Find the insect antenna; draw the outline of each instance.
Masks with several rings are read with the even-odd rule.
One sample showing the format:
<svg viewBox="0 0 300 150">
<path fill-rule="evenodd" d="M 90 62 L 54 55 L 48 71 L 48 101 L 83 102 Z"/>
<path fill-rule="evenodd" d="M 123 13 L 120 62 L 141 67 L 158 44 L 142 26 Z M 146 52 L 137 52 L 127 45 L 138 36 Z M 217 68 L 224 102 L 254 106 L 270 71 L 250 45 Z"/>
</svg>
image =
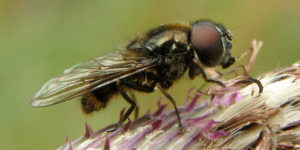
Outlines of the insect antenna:
<svg viewBox="0 0 300 150">
<path fill-rule="evenodd" d="M 231 32 L 235 29 L 242 28 L 240 27 L 237 27 L 233 28 L 227 31 L 230 31 L 231 38 L 233 39 L 235 43 L 237 43 L 235 39 L 232 35 Z"/>
</svg>

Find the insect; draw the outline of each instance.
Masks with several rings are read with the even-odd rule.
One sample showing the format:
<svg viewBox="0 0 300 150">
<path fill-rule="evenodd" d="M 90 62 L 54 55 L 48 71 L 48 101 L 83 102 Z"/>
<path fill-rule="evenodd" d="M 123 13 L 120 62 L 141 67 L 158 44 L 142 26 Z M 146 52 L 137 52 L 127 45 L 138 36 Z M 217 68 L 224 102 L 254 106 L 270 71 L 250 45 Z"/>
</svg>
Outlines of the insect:
<svg viewBox="0 0 300 150">
<path fill-rule="evenodd" d="M 117 125 L 112 129 L 107 131 L 114 131 L 118 129 L 136 107 L 136 102 L 126 92 L 130 90 L 149 93 L 154 92 L 155 88 L 159 89 L 172 103 L 176 111 L 180 132 L 182 129 L 182 125 L 179 113 L 174 99 L 165 91 L 172 86 L 174 82 L 182 77 L 187 70 L 189 78 L 193 79 L 197 76 L 202 75 L 204 81 L 215 83 L 223 87 L 226 87 L 222 82 L 211 79 L 208 79 L 204 71 L 204 67 L 211 67 L 222 66 L 222 68 L 226 68 L 230 66 L 235 62 L 236 58 L 232 56 L 230 51 L 232 47 L 231 41 L 232 37 L 231 31 L 226 29 L 224 25 L 208 20 L 200 20 L 191 24 L 181 23 L 174 23 L 162 25 L 149 30 L 124 44 L 125 46 L 119 51 L 94 58 L 90 60 L 76 65 L 66 70 L 61 74 L 51 79 L 43 85 L 39 91 L 32 98 L 30 105 L 36 107 L 42 107 L 60 103 L 82 95 L 81 104 L 82 111 L 87 114 L 97 111 L 105 107 L 110 100 L 115 96 L 119 94 L 131 105 Z"/>
</svg>

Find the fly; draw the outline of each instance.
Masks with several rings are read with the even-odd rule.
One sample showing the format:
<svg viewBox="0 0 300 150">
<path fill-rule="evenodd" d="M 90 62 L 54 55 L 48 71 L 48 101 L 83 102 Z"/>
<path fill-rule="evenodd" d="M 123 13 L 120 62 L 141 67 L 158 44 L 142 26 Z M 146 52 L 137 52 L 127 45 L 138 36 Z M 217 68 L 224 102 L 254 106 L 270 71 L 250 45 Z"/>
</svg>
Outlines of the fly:
<svg viewBox="0 0 300 150">
<path fill-rule="evenodd" d="M 201 74 L 205 82 L 215 83 L 225 88 L 225 86 L 222 82 L 212 79 L 208 79 L 203 68 L 221 66 L 225 69 L 235 63 L 236 58 L 231 55 L 232 43 L 231 45 L 232 36 L 231 31 L 226 29 L 224 25 L 207 20 L 200 20 L 191 24 L 181 23 L 173 23 L 159 26 L 139 35 L 134 39 L 125 43 L 124 47 L 119 51 L 100 56 L 74 66 L 66 70 L 61 74 L 51 79 L 43 85 L 39 91 L 35 94 L 30 103 L 31 106 L 38 107 L 47 106 L 63 102 L 82 95 L 81 104 L 81 108 L 84 113 L 89 114 L 104 108 L 113 97 L 119 94 L 131 105 L 117 125 L 108 131 L 114 131 L 119 128 L 136 107 L 136 101 L 125 92 L 130 90 L 149 93 L 153 92 L 156 87 L 170 100 L 174 107 L 178 118 L 179 130 L 182 131 L 182 125 L 179 113 L 174 99 L 165 91 L 173 85 L 175 81 L 181 78 L 188 69 L 188 78 L 193 79 Z"/>
</svg>

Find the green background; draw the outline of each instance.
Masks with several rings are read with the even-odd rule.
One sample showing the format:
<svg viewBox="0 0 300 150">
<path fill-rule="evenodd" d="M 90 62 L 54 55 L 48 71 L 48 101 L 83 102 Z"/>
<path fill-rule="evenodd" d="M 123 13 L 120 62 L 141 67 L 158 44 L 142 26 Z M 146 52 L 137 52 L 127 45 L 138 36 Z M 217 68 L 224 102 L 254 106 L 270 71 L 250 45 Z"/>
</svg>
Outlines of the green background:
<svg viewBox="0 0 300 150">
<path fill-rule="evenodd" d="M 79 98 L 50 107 L 36 108 L 29 106 L 29 102 L 32 97 L 45 82 L 73 65 L 106 53 L 115 51 L 119 43 L 130 38 L 135 34 L 160 24 L 175 21 L 193 21 L 203 18 L 209 18 L 226 24 L 230 28 L 241 27 L 232 31 L 234 38 L 232 53 L 237 56 L 249 47 L 251 40 L 255 38 L 264 41 L 264 45 L 259 54 L 251 73 L 255 77 L 266 71 L 281 67 L 287 66 L 300 59 L 299 53 L 300 47 L 299 38 L 300 34 L 300 1 L 296 0 L 282 1 L 262 1 L 258 0 L 240 1 L 227 0 L 201 1 L 169 1 L 165 0 L 113 1 L 91 0 L 87 1 L 77 0 L 72 1 L 62 0 L 9 0 L 0 2 L 0 91 L 0 149 L 54 149 L 63 144 L 67 135 L 69 135 L 69 139 L 74 140 L 84 133 L 84 121 L 88 122 L 95 131 L 119 120 L 119 113 L 122 108 L 130 106 L 122 98 L 118 97 L 111 102 L 106 109 L 87 117 L 79 111 Z M 198 78 L 192 81 L 185 77 L 176 84 L 169 91 L 179 105 L 184 103 L 186 92 L 193 86 L 199 87 L 203 83 L 202 79 Z M 159 91 L 151 94 L 137 94 L 138 102 L 141 108 L 140 114 L 144 114 L 149 108 L 152 113 L 157 109 L 156 102 L 158 98 L 163 96 Z M 162 103 L 169 103 L 168 109 L 173 109 L 168 101 L 164 98 Z M 239 64 L 246 64 L 246 56 Z"/>
</svg>

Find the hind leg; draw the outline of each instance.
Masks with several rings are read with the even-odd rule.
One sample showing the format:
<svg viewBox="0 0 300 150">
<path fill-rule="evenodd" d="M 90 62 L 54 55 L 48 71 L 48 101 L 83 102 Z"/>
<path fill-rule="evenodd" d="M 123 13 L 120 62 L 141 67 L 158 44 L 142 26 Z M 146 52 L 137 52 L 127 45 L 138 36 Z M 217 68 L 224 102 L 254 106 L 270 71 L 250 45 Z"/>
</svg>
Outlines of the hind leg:
<svg viewBox="0 0 300 150">
<path fill-rule="evenodd" d="M 151 87 L 142 85 L 132 82 L 124 80 L 120 80 L 120 79 L 116 81 L 116 85 L 119 91 L 122 96 L 127 102 L 131 104 L 130 108 L 128 109 L 119 122 L 113 129 L 107 130 L 107 132 L 112 132 L 118 129 L 129 116 L 136 107 L 136 103 L 134 99 L 130 98 L 127 93 L 123 90 L 122 86 L 125 86 L 131 89 L 132 89 L 145 92 L 152 92 L 154 91 L 154 87 Z"/>
</svg>

